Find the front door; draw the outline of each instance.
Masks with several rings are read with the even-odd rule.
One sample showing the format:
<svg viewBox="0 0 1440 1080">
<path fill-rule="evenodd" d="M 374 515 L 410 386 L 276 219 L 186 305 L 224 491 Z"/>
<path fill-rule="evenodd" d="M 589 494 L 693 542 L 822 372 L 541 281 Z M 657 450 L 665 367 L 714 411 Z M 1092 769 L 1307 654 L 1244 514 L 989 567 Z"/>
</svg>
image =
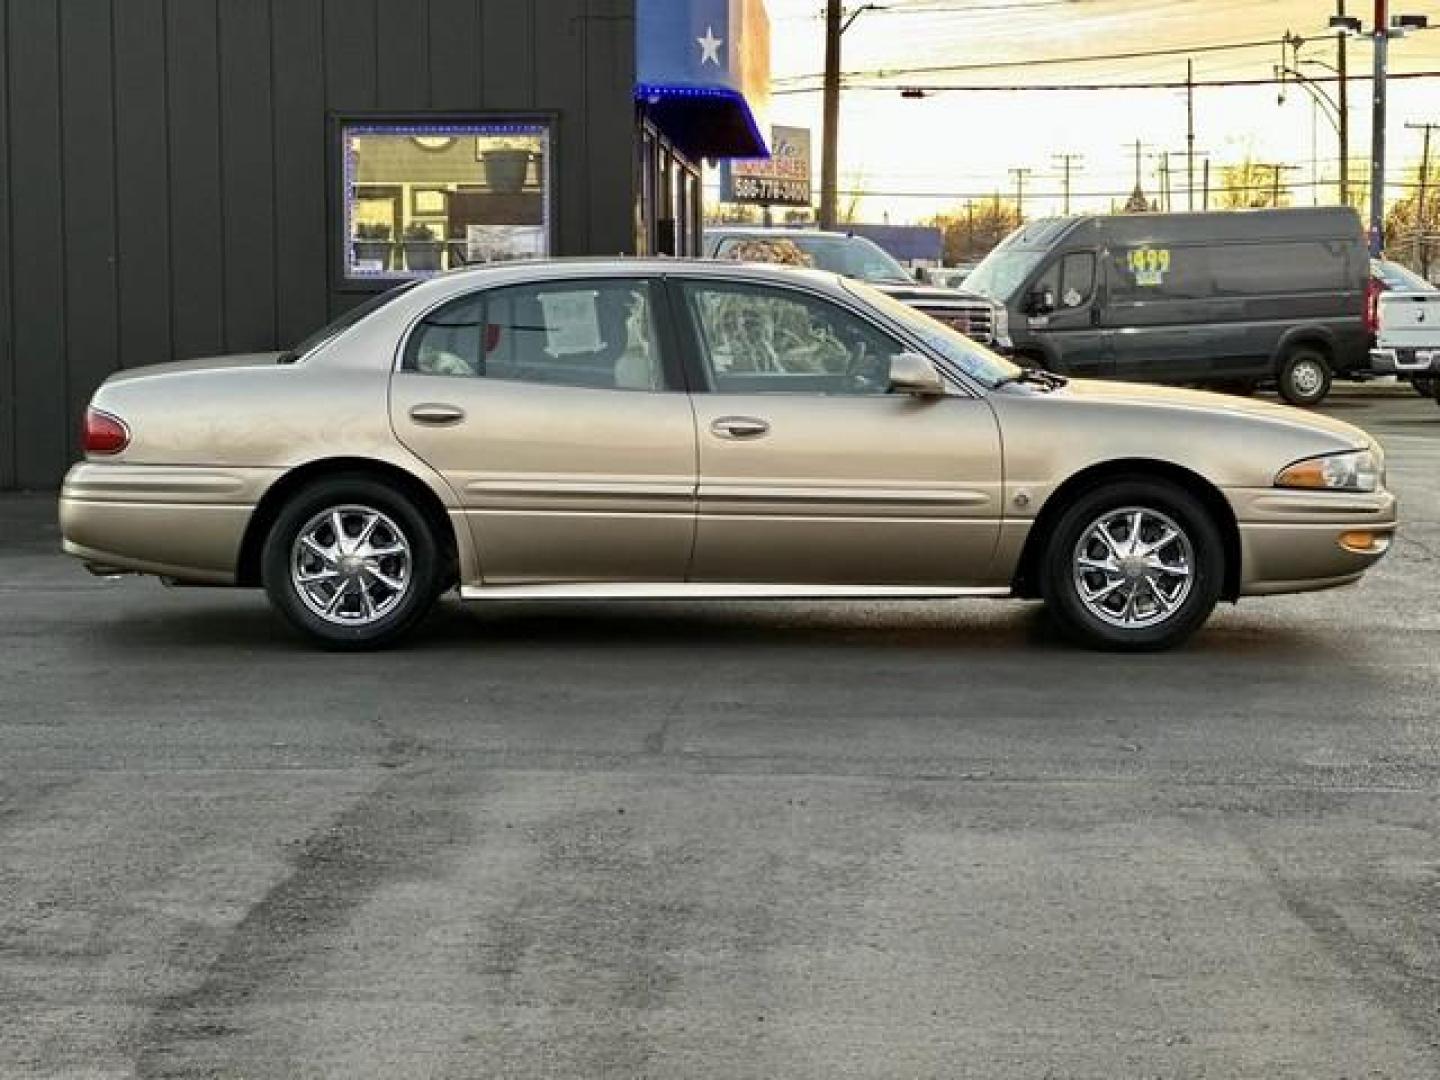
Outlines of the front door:
<svg viewBox="0 0 1440 1080">
<path fill-rule="evenodd" d="M 997 422 L 985 400 L 960 394 L 930 400 L 887 393 L 889 359 L 907 347 L 868 319 L 833 301 L 799 289 L 696 279 L 676 282 L 680 309 L 696 363 L 692 372 L 699 465 L 699 515 L 691 581 L 833 585 L 976 586 L 996 584 L 994 559 L 1000 521 L 1001 451 Z"/>
<path fill-rule="evenodd" d="M 443 305 L 424 318 L 411 335 L 391 390 L 391 421 L 401 441 L 446 478 L 459 499 L 478 548 L 485 585 L 558 582 L 683 581 L 693 544 L 696 480 L 694 423 L 689 397 L 662 355 L 656 285 L 643 279 L 569 279 L 478 291 Z"/>
<path fill-rule="evenodd" d="M 1024 315 L 1029 332 L 1043 344 L 1047 368 L 1060 373 L 1088 377 L 1108 376 L 1113 366 L 1105 334 L 1100 324 L 1101 309 L 1098 294 L 1098 268 L 1096 252 L 1076 251 L 1058 256 L 1046 267 L 1027 291 L 1028 295 L 1022 301 L 1029 310 Z M 1043 297 L 1050 299 L 1048 307 L 1035 307 L 1026 301 Z"/>
</svg>

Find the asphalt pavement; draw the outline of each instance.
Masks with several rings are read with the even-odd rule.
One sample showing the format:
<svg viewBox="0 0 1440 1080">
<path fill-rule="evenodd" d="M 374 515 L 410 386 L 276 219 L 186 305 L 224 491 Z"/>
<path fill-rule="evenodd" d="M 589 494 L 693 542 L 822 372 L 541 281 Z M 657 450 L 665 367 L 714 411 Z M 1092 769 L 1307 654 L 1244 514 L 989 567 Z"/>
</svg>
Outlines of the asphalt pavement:
<svg viewBox="0 0 1440 1080">
<path fill-rule="evenodd" d="M 1056 640 L 1034 605 L 989 602 L 502 607 L 475 612 L 447 602 L 404 651 L 356 657 L 312 652 L 277 621 L 259 594 L 93 579 L 59 553 L 52 496 L 0 496 L 0 1078 L 85 1078 L 833 1078 L 1434 1080 L 1440 1067 L 1440 408 L 1397 390 L 1343 390 L 1326 409 L 1375 432 L 1386 446 L 1405 524 L 1393 554 L 1355 589 L 1227 606 L 1183 652 L 1130 658 L 1075 651 Z"/>
</svg>

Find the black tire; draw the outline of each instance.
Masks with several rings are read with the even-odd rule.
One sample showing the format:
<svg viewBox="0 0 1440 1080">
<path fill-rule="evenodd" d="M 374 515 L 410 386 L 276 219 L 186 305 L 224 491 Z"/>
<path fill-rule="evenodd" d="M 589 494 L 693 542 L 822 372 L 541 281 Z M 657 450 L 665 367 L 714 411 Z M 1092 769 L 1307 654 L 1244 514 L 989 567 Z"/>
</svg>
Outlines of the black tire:
<svg viewBox="0 0 1440 1080">
<path fill-rule="evenodd" d="M 1115 651 L 1157 651 L 1180 645 L 1206 622 L 1221 595 L 1225 576 L 1225 553 L 1220 529 L 1202 503 L 1182 487 L 1163 480 L 1137 477 L 1119 479 L 1082 493 L 1062 512 L 1043 551 L 1040 577 L 1042 597 L 1064 635 L 1087 647 Z M 1131 578 L 1125 569 L 1145 560 L 1137 553 L 1124 551 L 1132 539 L 1128 527 L 1136 510 L 1143 511 L 1141 544 L 1155 543 L 1171 525 L 1182 537 L 1161 546 L 1153 556 L 1168 567 L 1188 566 L 1188 578 L 1162 571 Z M 1098 539 L 1081 542 L 1109 523 L 1118 523 L 1123 531 L 1116 533 L 1112 524 L 1107 529 L 1124 557 L 1106 555 L 1104 560 L 1118 567 L 1114 576 L 1125 581 L 1111 595 L 1097 601 L 1114 579 L 1104 572 L 1087 573 L 1081 569 L 1080 557 L 1092 558 L 1105 547 Z M 1126 606 L 1123 611 L 1098 614 L 1094 605 L 1106 608 L 1113 600 Z M 1158 593 L 1162 592 L 1175 607 L 1166 614 Z M 1135 625 L 1122 625 L 1133 602 Z M 1082 585 L 1092 592 L 1088 599 L 1081 593 Z"/>
<path fill-rule="evenodd" d="M 1328 357 L 1320 347 L 1301 343 L 1290 348 L 1281 362 L 1277 374 L 1278 391 L 1285 401 L 1294 406 L 1308 408 L 1318 406 L 1328 396 L 1333 380 L 1333 374 Z"/>
<path fill-rule="evenodd" d="M 389 485 L 363 474 L 346 474 L 322 479 L 302 489 L 283 506 L 265 539 L 261 562 L 263 585 L 272 604 L 295 628 L 328 648 L 344 650 L 376 649 L 394 644 L 417 625 L 434 605 L 446 575 L 446 564 L 431 524 L 409 499 Z M 336 599 L 336 615 L 328 617 L 314 606 L 324 600 L 325 583 L 317 584 L 308 602 L 296 579 L 302 530 L 309 534 L 326 515 L 339 511 L 346 539 L 334 547 L 337 551 L 362 539 L 358 534 L 375 515 L 371 535 L 378 538 L 378 553 L 403 547 L 403 554 L 391 553 L 362 558 L 359 548 L 347 555 L 321 556 L 316 548 L 309 555 L 316 573 L 328 573 L 332 564 L 338 568 L 334 577 L 346 583 L 335 591 L 348 593 Z M 376 572 L 404 585 L 395 590 L 381 584 Z M 334 526 L 314 536 L 334 536 Z M 361 603 L 371 608 L 374 617 L 367 617 Z"/>
<path fill-rule="evenodd" d="M 1420 397 L 1428 398 L 1436 396 L 1437 386 L 1440 386 L 1440 381 L 1430 376 L 1414 376 L 1410 380 L 1412 387 Z"/>
</svg>

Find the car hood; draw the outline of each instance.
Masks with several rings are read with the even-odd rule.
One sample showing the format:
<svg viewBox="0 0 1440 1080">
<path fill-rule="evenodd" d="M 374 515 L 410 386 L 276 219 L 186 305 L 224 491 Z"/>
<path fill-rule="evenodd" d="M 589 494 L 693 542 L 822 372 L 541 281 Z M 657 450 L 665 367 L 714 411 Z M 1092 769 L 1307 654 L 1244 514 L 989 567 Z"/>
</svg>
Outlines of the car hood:
<svg viewBox="0 0 1440 1080">
<path fill-rule="evenodd" d="M 991 302 L 976 294 L 954 289 L 916 284 L 880 282 L 866 282 L 872 287 L 885 294 L 904 303 L 937 306 L 946 304 L 979 303 L 989 305 Z"/>
<path fill-rule="evenodd" d="M 283 353 L 276 351 L 202 358 L 157 364 L 122 370 L 111 375 L 105 382 L 110 385 L 158 376 L 236 368 L 276 366 Z"/>
<path fill-rule="evenodd" d="M 1059 393 L 1067 397 L 1099 404 L 1110 403 L 1118 405 L 1217 412 L 1251 419 L 1304 432 L 1321 432 L 1342 439 L 1357 448 L 1370 447 L 1374 441 L 1367 433 L 1351 424 L 1317 413 L 1281 404 L 1245 397 L 1164 386 L 1108 381 L 1071 379 Z"/>
</svg>

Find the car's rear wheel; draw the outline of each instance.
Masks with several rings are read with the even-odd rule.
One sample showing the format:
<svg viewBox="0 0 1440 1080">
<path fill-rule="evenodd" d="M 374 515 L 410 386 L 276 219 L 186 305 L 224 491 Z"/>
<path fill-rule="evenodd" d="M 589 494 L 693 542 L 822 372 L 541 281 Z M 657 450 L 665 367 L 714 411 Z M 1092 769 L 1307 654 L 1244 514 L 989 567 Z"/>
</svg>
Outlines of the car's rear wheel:
<svg viewBox="0 0 1440 1080">
<path fill-rule="evenodd" d="M 430 609 L 438 593 L 443 563 L 434 533 L 424 516 L 402 493 L 363 474 L 324 478 L 298 492 L 280 511 L 268 535 L 262 553 L 262 580 L 272 604 L 298 629 L 327 646 L 342 649 L 369 649 L 392 644 L 412 629 Z"/>
<path fill-rule="evenodd" d="M 1437 388 L 1440 384 L 1440 381 L 1428 376 L 1413 376 L 1410 381 L 1413 389 L 1422 397 L 1430 397 L 1435 396 Z"/>
<path fill-rule="evenodd" d="M 1060 515 L 1043 554 L 1042 593 L 1051 613 L 1067 636 L 1093 648 L 1150 652 L 1181 644 L 1208 619 L 1223 589 L 1225 558 L 1220 530 L 1199 500 L 1177 485 L 1160 480 L 1134 478 L 1111 483 L 1081 495 Z"/>
<path fill-rule="evenodd" d="M 1311 345 L 1298 345 L 1289 350 L 1282 361 L 1277 376 L 1278 389 L 1282 398 L 1291 405 L 1302 407 L 1313 407 L 1319 405 L 1329 393 L 1334 378 L 1327 355 L 1319 348 Z"/>
</svg>

